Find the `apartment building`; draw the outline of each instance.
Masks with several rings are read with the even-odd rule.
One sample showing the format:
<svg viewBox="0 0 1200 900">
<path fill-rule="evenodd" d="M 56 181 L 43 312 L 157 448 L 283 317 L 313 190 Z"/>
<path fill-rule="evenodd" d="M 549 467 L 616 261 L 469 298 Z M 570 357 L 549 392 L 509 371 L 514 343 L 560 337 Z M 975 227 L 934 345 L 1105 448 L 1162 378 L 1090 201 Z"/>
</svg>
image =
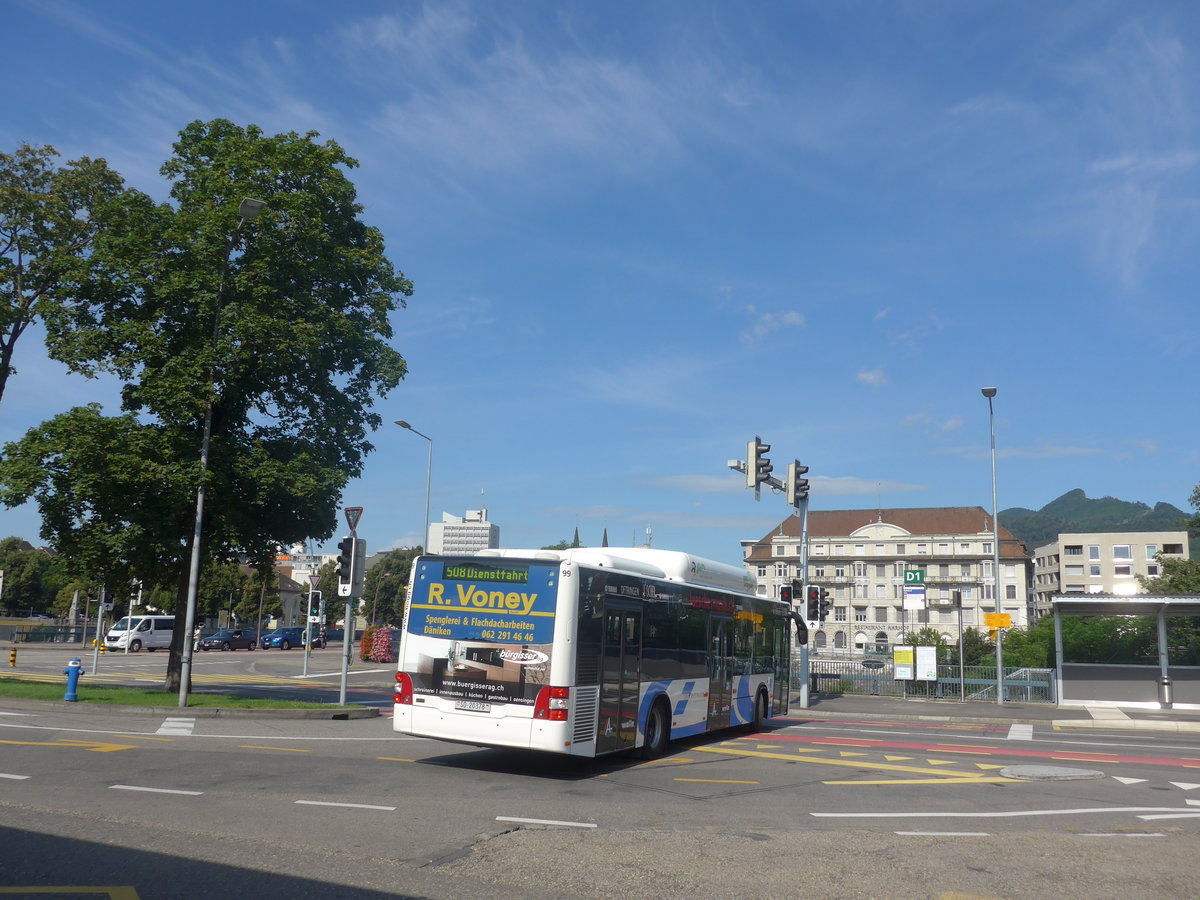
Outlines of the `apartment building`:
<svg viewBox="0 0 1200 900">
<path fill-rule="evenodd" d="M 1188 533 L 1184 531 L 1163 532 L 1063 533 L 1053 542 L 1039 547 L 1034 551 L 1036 602 L 1039 612 L 1049 611 L 1051 595 L 1062 593 L 1100 593 L 1121 596 L 1131 596 L 1142 592 L 1136 576 L 1157 577 L 1160 573 L 1159 555 L 1185 558 L 1189 555 Z"/>
<path fill-rule="evenodd" d="M 745 563 L 755 578 L 759 595 L 778 596 L 780 587 L 797 579 L 827 587 L 833 604 L 823 630 L 812 636 L 811 647 L 816 652 L 887 652 L 908 631 L 932 625 L 950 641 L 958 640 L 959 609 L 904 609 L 905 570 L 921 570 L 927 599 L 951 599 L 957 591 L 961 596 L 962 627 L 984 629 L 984 613 L 996 612 L 992 515 L 980 507 L 814 511 L 808 516 L 808 576 L 801 569 L 800 520 L 793 514 L 759 541 L 745 543 Z M 1032 597 L 1032 562 L 1026 547 L 1002 526 L 999 531 L 1001 611 L 1011 615 L 1013 627 L 1025 627 L 1029 623 Z"/>
<path fill-rule="evenodd" d="M 488 521 L 487 508 L 479 510 L 467 510 L 462 518 L 444 512 L 441 523 L 430 523 L 429 546 L 429 553 L 451 553 L 470 552 L 499 548 L 499 526 Z"/>
</svg>

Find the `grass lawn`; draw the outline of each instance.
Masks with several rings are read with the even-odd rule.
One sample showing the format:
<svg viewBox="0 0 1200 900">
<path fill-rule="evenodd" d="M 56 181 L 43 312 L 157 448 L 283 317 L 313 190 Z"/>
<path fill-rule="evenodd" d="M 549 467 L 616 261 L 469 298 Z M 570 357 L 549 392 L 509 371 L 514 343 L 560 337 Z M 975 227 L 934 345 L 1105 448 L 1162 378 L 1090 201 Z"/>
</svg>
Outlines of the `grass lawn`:
<svg viewBox="0 0 1200 900">
<path fill-rule="evenodd" d="M 165 691 L 81 683 L 77 691 L 79 704 L 93 704 L 166 707 L 178 705 L 178 694 Z M 263 698 L 244 697 L 224 694 L 189 692 L 188 707 L 250 708 L 329 708 L 331 704 Z M 6 677 L 0 679 L 0 698 L 10 698 L 40 700 L 64 700 L 65 683 L 57 684 L 27 681 Z"/>
</svg>

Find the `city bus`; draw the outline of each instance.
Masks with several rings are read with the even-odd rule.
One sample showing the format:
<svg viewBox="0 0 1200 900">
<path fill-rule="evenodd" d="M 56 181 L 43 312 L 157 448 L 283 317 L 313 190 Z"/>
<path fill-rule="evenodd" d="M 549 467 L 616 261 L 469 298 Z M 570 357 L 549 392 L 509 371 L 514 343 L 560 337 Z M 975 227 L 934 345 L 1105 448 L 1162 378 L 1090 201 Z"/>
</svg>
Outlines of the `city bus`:
<svg viewBox="0 0 1200 900">
<path fill-rule="evenodd" d="M 421 556 L 414 561 L 400 643 L 392 722 L 395 732 L 481 746 L 520 748 L 591 757 L 632 750 L 649 759 L 661 755 L 670 740 L 736 726 L 761 727 L 766 720 L 788 711 L 792 612 L 786 601 L 755 596 L 753 577 L 744 569 L 680 552 L 645 548 L 578 548 L 563 550 L 491 550 L 452 556 Z"/>
</svg>

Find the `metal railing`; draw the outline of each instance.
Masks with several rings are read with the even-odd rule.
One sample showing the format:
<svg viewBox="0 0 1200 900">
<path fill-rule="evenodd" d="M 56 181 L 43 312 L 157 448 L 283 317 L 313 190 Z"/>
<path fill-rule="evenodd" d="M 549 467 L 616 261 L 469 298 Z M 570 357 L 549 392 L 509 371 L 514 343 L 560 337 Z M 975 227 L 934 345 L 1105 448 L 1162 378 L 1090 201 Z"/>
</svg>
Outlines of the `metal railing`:
<svg viewBox="0 0 1200 900">
<path fill-rule="evenodd" d="M 946 665 L 938 666 L 938 679 L 934 681 L 899 681 L 895 679 L 891 659 L 858 658 L 854 659 L 810 659 L 810 692 L 817 694 L 853 694 L 957 700 L 962 699 L 994 701 L 996 697 L 996 668 L 992 666 L 966 666 L 961 673 L 957 666 Z M 1004 672 L 1004 697 L 1006 701 L 1037 703 L 1056 703 L 1054 669 L 1006 668 Z M 796 687 L 802 674 L 793 662 L 792 683 Z"/>
</svg>

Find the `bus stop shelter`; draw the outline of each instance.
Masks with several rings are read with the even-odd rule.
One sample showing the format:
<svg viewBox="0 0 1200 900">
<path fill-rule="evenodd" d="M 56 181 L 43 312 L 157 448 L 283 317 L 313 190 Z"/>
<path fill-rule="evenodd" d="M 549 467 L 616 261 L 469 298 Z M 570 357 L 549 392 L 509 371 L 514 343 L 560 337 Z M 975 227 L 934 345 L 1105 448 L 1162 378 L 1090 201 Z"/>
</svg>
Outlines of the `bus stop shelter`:
<svg viewBox="0 0 1200 900">
<path fill-rule="evenodd" d="M 1171 665 L 1168 656 L 1167 617 L 1200 617 L 1200 595 L 1122 596 L 1102 594 L 1052 596 L 1058 698 L 1060 706 L 1124 706 L 1154 709 L 1200 709 L 1200 666 Z M 1157 623 L 1157 664 L 1068 663 L 1063 660 L 1062 619 L 1063 615 L 1084 616 L 1155 616 Z"/>
</svg>

